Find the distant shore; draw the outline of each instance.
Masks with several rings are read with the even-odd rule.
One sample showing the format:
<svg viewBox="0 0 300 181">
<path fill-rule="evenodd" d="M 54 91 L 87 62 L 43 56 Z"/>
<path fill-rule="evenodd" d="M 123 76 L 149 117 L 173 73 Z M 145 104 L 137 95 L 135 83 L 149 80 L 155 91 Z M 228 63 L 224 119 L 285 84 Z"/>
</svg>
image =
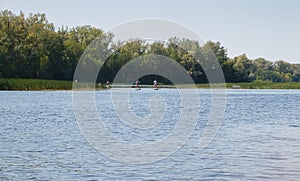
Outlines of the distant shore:
<svg viewBox="0 0 300 181">
<path fill-rule="evenodd" d="M 32 79 L 0 79 L 0 90 L 71 90 L 72 88 L 72 81 L 52 80 Z"/>
<path fill-rule="evenodd" d="M 300 89 L 300 82 L 267 82 L 257 81 L 259 82 L 255 82 L 239 83 L 226 83 L 226 87 L 228 88 L 232 88 L 249 89 Z"/>
<path fill-rule="evenodd" d="M 0 90 L 72 90 L 73 83 L 72 81 L 54 80 L 29 79 L 0 79 Z M 231 89 L 300 89 L 300 82 L 249 82 L 245 83 L 226 83 L 226 88 Z M 106 89 L 106 85 L 100 84 L 80 84 L 81 88 L 84 89 L 89 87 L 94 88 L 98 90 Z M 206 84 L 196 84 L 196 88 L 210 88 L 210 84 L 204 83 Z M 162 88 L 175 88 L 175 86 L 171 85 L 158 85 Z M 122 86 L 112 85 L 112 87 L 116 87 L 120 88 L 122 87 L 126 88 L 130 87 L 134 87 L 134 85 Z M 141 85 L 142 89 L 144 87 L 148 88 L 152 85 Z M 189 86 L 179 86 L 185 88 L 189 88 Z"/>
</svg>

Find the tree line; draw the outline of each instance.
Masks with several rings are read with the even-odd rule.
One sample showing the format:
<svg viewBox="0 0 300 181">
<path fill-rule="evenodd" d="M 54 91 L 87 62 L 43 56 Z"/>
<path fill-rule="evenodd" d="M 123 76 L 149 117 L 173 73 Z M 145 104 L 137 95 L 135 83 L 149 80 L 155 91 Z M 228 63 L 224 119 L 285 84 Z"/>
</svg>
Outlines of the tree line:
<svg viewBox="0 0 300 181">
<path fill-rule="evenodd" d="M 129 42 L 113 42 L 113 34 L 91 26 L 80 26 L 72 28 L 64 27 L 55 28 L 54 24 L 48 22 L 45 14 L 30 14 L 27 18 L 21 11 L 18 16 L 8 10 L 0 11 L 0 78 L 23 78 L 42 79 L 65 80 L 73 80 L 74 72 L 81 56 L 89 45 L 95 38 L 99 39 L 101 43 L 98 48 L 101 53 L 110 55 L 105 62 L 98 76 L 98 82 L 113 81 L 114 77 L 121 68 L 123 66 L 131 60 L 145 55 L 154 54 L 160 55 L 168 57 L 181 64 L 191 76 L 196 83 L 205 83 L 207 80 L 204 69 L 200 66 L 198 62 L 207 62 L 203 64 L 213 67 L 215 65 L 207 63 L 213 52 L 223 71 L 226 82 L 246 82 L 259 81 L 282 82 L 300 82 L 300 64 L 292 64 L 282 60 L 274 61 L 267 60 L 263 58 L 250 59 L 244 54 L 232 58 L 228 57 L 226 48 L 218 42 L 207 41 L 204 45 L 200 46 L 198 41 L 174 37 L 170 38 L 168 42 L 162 42 L 158 41 L 149 43 L 142 40 L 137 40 Z M 142 79 L 146 82 L 150 81 L 155 75 L 151 75 Z M 162 83 L 168 81 L 160 77 Z M 97 66 L 97 60 L 93 63 Z"/>
</svg>

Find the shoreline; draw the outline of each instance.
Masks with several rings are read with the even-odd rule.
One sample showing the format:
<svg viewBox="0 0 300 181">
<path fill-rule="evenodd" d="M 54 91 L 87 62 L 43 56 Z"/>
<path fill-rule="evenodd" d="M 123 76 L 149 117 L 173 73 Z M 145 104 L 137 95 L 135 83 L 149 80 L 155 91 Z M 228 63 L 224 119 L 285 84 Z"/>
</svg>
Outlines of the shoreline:
<svg viewBox="0 0 300 181">
<path fill-rule="evenodd" d="M 55 80 L 29 79 L 0 79 L 0 91 L 53 91 L 60 90 L 62 91 L 73 90 L 73 81 Z M 300 82 L 242 82 L 240 83 L 226 83 L 226 89 L 300 89 Z M 95 90 L 105 90 L 109 89 L 105 85 L 101 84 L 97 84 L 85 83 L 79 83 L 77 87 L 80 90 L 88 90 L 86 89 Z M 193 88 L 195 87 L 199 89 L 206 89 L 222 87 L 217 84 L 212 84 L 212 88 L 209 83 L 202 83 L 204 84 L 186 85 L 183 84 L 176 87 L 183 88 Z M 135 88 L 135 85 L 116 85 L 112 84 L 110 88 Z M 165 89 L 176 88 L 174 85 L 159 85 L 159 87 Z M 152 88 L 152 85 L 140 85 L 141 88 Z"/>
</svg>

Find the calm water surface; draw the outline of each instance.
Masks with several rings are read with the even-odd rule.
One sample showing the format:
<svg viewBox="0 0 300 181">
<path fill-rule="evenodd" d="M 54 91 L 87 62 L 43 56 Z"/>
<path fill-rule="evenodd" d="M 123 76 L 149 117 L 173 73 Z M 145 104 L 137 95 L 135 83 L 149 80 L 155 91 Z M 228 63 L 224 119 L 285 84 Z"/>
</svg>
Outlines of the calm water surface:
<svg viewBox="0 0 300 181">
<path fill-rule="evenodd" d="M 201 106 L 200 111 L 200 118 L 195 130 L 189 140 L 184 146 L 171 156 L 151 164 L 133 165 L 122 163 L 109 159 L 98 152 L 89 144 L 81 133 L 74 116 L 71 91 L 38 91 L 30 92 L 14 91 L 8 92 L 4 91 L 0 92 L 0 180 L 137 180 L 275 180 L 300 180 L 300 90 L 227 90 L 226 110 L 224 120 L 214 140 L 204 150 L 196 150 L 195 144 L 200 138 L 209 114 L 210 100 L 210 90 L 199 90 Z M 129 103 L 133 112 L 142 118 L 152 113 L 149 107 L 149 99 L 154 95 L 159 95 L 167 102 L 165 112 L 168 116 L 154 128 L 147 130 L 137 130 L 122 125 L 108 100 L 111 95 L 111 91 L 100 91 L 96 93 L 97 108 L 102 116 L 107 127 L 118 139 L 137 143 L 160 139 L 169 134 L 176 124 L 175 120 L 179 116 L 180 108 L 178 104 L 178 92 L 174 89 L 163 89 L 157 92 L 151 89 L 138 91 L 131 91 L 129 95 Z"/>
</svg>

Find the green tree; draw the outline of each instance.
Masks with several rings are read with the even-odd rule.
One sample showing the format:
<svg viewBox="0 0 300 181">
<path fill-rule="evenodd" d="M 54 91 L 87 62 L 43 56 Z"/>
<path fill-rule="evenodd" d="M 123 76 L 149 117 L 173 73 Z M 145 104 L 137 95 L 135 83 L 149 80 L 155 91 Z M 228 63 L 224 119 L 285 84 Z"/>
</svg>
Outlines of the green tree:
<svg viewBox="0 0 300 181">
<path fill-rule="evenodd" d="M 246 82 L 250 81 L 250 77 L 249 76 L 251 72 L 252 63 L 250 59 L 249 60 L 245 53 L 241 55 L 236 57 L 235 56 L 234 61 L 233 68 L 235 72 L 235 82 Z"/>
<path fill-rule="evenodd" d="M 206 47 L 210 48 L 212 52 L 213 52 L 216 58 L 220 64 L 221 65 L 226 61 L 228 60 L 227 53 L 227 51 L 223 46 L 222 47 L 220 42 L 216 42 L 208 41 L 203 47 L 205 48 Z"/>
</svg>

